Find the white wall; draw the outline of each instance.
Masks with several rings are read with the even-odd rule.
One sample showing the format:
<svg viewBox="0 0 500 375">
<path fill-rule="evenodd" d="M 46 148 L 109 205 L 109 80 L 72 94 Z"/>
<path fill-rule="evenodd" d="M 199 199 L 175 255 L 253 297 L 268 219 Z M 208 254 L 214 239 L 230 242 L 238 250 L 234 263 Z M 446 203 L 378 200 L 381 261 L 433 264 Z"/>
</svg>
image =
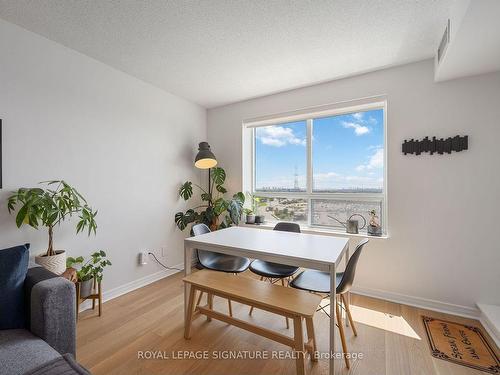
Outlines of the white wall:
<svg viewBox="0 0 500 375">
<path fill-rule="evenodd" d="M 66 223 L 55 231 L 55 244 L 57 249 L 66 249 L 69 255 L 86 255 L 97 249 L 106 249 L 113 265 L 105 274 L 105 289 L 108 290 L 159 271 L 159 267 L 152 263 L 144 267 L 137 266 L 137 255 L 140 250 L 166 248 L 166 257 L 161 260 L 171 265 L 182 263 L 182 241 L 184 234 L 174 228 L 174 213 L 186 206 L 177 197 L 177 190 L 184 179 L 200 179 L 192 164 L 197 142 L 206 138 L 206 111 L 201 107 L 174 96 L 74 51 L 13 25 L 0 20 L 0 117 L 3 121 L 3 147 L 4 189 L 0 191 L 0 248 L 26 242 L 31 242 L 31 254 L 39 253 L 46 249 L 46 232 L 26 227 L 20 230 L 15 227 L 14 216 L 8 216 L 5 200 L 9 192 L 22 186 L 34 186 L 40 181 L 51 179 L 64 179 L 79 189 L 93 207 L 99 210 L 97 236 L 75 235 L 74 223 Z"/>
<path fill-rule="evenodd" d="M 411 296 L 415 302 L 423 298 L 427 304 L 437 301 L 454 305 L 449 307 L 467 313 L 475 311 L 475 302 L 500 303 L 500 246 L 497 233 L 499 227 L 500 205 L 498 195 L 500 188 L 498 141 L 500 137 L 500 72 L 437 84 L 433 82 L 433 61 L 421 62 L 251 100 L 208 110 L 208 139 L 222 166 L 226 167 L 231 191 L 241 189 L 241 142 L 242 120 L 314 106 L 384 94 L 388 96 L 388 206 L 390 239 L 384 240 L 372 240 L 360 262 L 356 283 L 358 289 L 374 294 Z M 401 152 L 401 145 L 404 139 L 428 136 L 448 137 L 459 134 L 469 135 L 469 151 L 449 155 L 404 156 Z"/>
</svg>

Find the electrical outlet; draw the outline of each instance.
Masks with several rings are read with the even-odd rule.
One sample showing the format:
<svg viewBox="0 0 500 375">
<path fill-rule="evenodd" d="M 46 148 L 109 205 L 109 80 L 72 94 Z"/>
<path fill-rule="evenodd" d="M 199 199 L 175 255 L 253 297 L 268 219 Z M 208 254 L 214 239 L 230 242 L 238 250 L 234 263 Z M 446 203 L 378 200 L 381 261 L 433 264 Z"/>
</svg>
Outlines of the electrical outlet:
<svg viewBox="0 0 500 375">
<path fill-rule="evenodd" d="M 161 249 L 161 255 L 164 259 L 166 255 L 166 253 L 165 255 L 166 251 L 166 246 L 162 246 Z"/>
<path fill-rule="evenodd" d="M 142 265 L 147 265 L 148 261 L 148 256 L 149 258 L 148 251 L 141 251 L 139 254 L 139 264 Z"/>
</svg>

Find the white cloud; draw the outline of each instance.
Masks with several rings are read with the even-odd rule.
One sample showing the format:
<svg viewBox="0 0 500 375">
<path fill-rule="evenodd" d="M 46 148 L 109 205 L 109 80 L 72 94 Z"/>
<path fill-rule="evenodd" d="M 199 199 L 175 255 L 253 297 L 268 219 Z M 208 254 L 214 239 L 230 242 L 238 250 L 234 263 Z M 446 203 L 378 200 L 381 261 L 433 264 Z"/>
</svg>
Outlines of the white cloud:
<svg viewBox="0 0 500 375">
<path fill-rule="evenodd" d="M 334 172 L 328 172 L 326 173 L 320 173 L 314 174 L 314 181 L 317 182 L 323 181 L 327 181 L 333 178 L 340 177 L 340 175 Z"/>
<path fill-rule="evenodd" d="M 356 169 L 358 171 L 364 171 L 382 168 L 383 167 L 384 159 L 384 152 L 383 148 L 377 148 L 373 154 L 370 157 L 367 163 L 362 165 L 357 166 Z"/>
<path fill-rule="evenodd" d="M 364 115 L 364 113 L 360 112 L 352 114 L 352 117 L 357 120 L 359 121 L 363 119 Z"/>
<path fill-rule="evenodd" d="M 265 145 L 276 147 L 280 147 L 284 146 L 288 144 L 295 145 L 299 145 L 306 146 L 306 140 L 298 137 L 294 134 L 293 129 L 281 126 L 271 126 L 267 127 L 257 128 L 256 134 L 258 139 Z"/>
<path fill-rule="evenodd" d="M 344 128 L 352 128 L 357 136 L 361 136 L 362 135 L 367 134 L 370 132 L 370 128 L 369 128 L 366 126 L 351 122 L 343 122 L 342 124 Z"/>
</svg>

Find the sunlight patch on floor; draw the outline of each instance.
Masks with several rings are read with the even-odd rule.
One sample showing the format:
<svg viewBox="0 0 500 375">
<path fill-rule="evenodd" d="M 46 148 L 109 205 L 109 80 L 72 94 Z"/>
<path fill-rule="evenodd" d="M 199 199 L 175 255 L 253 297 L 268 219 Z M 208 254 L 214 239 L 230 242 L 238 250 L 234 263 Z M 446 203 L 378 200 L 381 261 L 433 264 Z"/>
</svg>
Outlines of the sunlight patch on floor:
<svg viewBox="0 0 500 375">
<path fill-rule="evenodd" d="M 359 306 L 351 305 L 350 307 L 352 316 L 354 321 L 373 327 L 420 340 L 421 338 L 403 317 L 365 308 Z"/>
</svg>

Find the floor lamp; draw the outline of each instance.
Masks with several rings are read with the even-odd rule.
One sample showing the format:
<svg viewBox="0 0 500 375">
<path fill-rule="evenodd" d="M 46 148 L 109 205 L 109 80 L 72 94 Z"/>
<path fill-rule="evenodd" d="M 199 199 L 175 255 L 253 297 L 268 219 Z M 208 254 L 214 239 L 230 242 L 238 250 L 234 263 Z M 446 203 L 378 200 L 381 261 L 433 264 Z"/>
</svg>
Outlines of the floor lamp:
<svg viewBox="0 0 500 375">
<path fill-rule="evenodd" d="M 210 170 L 217 165 L 217 161 L 215 156 L 210 149 L 210 145 L 206 142 L 199 142 L 198 152 L 195 158 L 195 167 L 199 169 L 208 169 L 208 192 L 211 196 L 211 174 Z"/>
</svg>

